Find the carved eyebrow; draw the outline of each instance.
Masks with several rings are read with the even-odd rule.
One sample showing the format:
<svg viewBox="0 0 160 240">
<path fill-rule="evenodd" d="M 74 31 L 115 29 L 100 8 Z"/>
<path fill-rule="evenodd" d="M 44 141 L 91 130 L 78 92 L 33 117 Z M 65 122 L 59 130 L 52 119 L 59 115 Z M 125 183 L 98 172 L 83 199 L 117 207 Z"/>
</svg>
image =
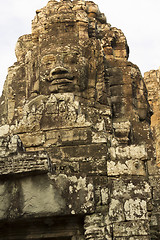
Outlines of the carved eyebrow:
<svg viewBox="0 0 160 240">
<path fill-rule="evenodd" d="M 51 54 L 47 55 L 46 55 L 41 58 L 41 63 L 45 63 L 44 64 L 50 61 L 54 61 L 55 59 L 55 55 Z"/>
</svg>

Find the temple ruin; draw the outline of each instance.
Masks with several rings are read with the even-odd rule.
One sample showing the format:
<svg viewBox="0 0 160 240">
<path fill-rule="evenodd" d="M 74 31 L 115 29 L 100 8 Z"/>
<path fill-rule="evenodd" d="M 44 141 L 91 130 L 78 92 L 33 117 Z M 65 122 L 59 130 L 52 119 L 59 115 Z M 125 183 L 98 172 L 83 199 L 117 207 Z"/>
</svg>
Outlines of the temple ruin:
<svg viewBox="0 0 160 240">
<path fill-rule="evenodd" d="M 143 79 L 139 67 L 128 61 L 129 49 L 126 39 L 122 31 L 110 25 L 95 3 L 91 1 L 78 0 L 50 0 L 44 8 L 36 11 L 36 15 L 32 23 L 32 33 L 23 36 L 18 39 L 15 51 L 17 62 L 9 68 L 0 102 L 0 240 L 131 240 L 160 240 L 160 202 L 159 125 L 159 88 L 154 88 L 154 79 L 159 83 L 158 77 L 154 78 L 152 72 L 147 73 Z"/>
</svg>

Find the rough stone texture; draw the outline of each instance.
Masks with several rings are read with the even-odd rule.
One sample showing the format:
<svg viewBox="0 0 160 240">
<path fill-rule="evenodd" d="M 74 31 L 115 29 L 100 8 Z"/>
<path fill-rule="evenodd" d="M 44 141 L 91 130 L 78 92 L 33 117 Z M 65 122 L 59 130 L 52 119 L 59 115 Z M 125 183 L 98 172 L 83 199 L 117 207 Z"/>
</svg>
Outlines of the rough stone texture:
<svg viewBox="0 0 160 240">
<path fill-rule="evenodd" d="M 150 71 L 145 73 L 144 75 L 144 79 L 147 87 L 148 93 L 148 100 L 152 108 L 153 114 L 151 118 L 151 124 L 152 130 L 154 134 L 155 145 L 156 151 L 156 155 L 157 163 L 160 167 L 160 147 L 159 149 L 160 141 L 160 130 L 159 123 L 160 119 L 159 117 L 160 113 L 159 109 L 160 103 L 159 96 L 160 82 L 159 84 L 160 78 L 160 70 L 152 70 Z"/>
<path fill-rule="evenodd" d="M 0 101 L 0 227 L 0 238 L 4 240 L 31 239 L 85 240 L 83 239 L 110 240 L 159 239 L 160 213 L 159 208 L 160 196 L 158 191 L 159 183 L 159 169 L 156 163 L 152 133 L 150 127 L 150 119 L 152 112 L 147 97 L 147 89 L 138 67 L 127 60 L 129 55 L 129 48 L 125 37 L 121 30 L 111 26 L 106 20 L 105 16 L 99 10 L 97 5 L 90 1 L 60 1 L 50 0 L 46 7 L 36 11 L 36 16 L 32 23 L 32 33 L 19 38 L 15 49 L 17 61 L 9 70 Z"/>
<path fill-rule="evenodd" d="M 157 239 L 159 238 L 160 230 L 160 196 L 159 192 L 160 186 L 160 133 L 159 121 L 160 121 L 159 115 L 160 113 L 159 108 L 160 104 L 159 95 L 160 86 L 159 82 L 160 78 L 160 70 L 152 70 L 150 71 L 145 73 L 144 75 L 144 79 L 147 87 L 148 93 L 148 99 L 150 104 L 152 108 L 153 114 L 151 118 L 151 126 L 153 134 L 153 142 L 156 150 L 155 154 L 155 158 L 148 162 L 149 178 L 151 188 L 152 192 L 152 201 L 150 205 L 150 211 L 152 211 L 151 218 L 151 228 L 153 239 Z"/>
</svg>

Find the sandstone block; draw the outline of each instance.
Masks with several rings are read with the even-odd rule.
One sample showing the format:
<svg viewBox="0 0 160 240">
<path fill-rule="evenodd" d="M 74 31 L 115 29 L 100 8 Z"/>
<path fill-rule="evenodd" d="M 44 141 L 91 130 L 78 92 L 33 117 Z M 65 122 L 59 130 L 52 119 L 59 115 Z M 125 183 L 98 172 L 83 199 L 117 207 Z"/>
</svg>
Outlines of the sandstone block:
<svg viewBox="0 0 160 240">
<path fill-rule="evenodd" d="M 130 199 L 125 201 L 124 205 L 124 209 L 126 220 L 132 220 L 143 219 L 145 219 L 143 220 L 148 219 L 147 210 L 147 204 L 145 200 L 140 199 L 136 198 L 138 199 Z"/>
<path fill-rule="evenodd" d="M 86 239 L 90 239 L 95 238 L 99 240 L 104 239 L 105 233 L 104 223 L 103 216 L 100 214 L 92 214 L 94 215 L 86 216 L 85 221 L 85 226 L 84 224 L 85 230 L 85 235 Z"/>
<path fill-rule="evenodd" d="M 112 198 L 112 199 L 109 206 L 109 221 L 112 223 L 117 222 L 121 222 L 125 221 L 125 216 L 123 208 L 123 203 L 116 199 Z"/>
<path fill-rule="evenodd" d="M 140 220 L 136 221 L 131 221 L 118 223 L 114 223 L 113 225 L 113 229 L 114 237 L 125 237 L 140 236 L 147 236 L 149 232 L 149 225 L 148 221 Z"/>
<path fill-rule="evenodd" d="M 107 161 L 107 172 L 108 176 L 115 176 L 127 174 L 132 175 L 146 176 L 146 172 L 144 163 L 143 161 L 135 160 L 119 160 L 109 161 L 111 160 Z"/>
<path fill-rule="evenodd" d="M 55 214 L 62 212 L 64 210 L 66 202 L 65 201 L 60 194 L 58 189 L 55 188 L 51 183 L 47 177 L 41 176 L 36 176 L 38 177 L 30 178 L 31 177 L 22 180 L 21 185 L 24 202 L 23 203 L 22 213 L 26 215 L 38 216 L 42 216 L 46 215 Z"/>
<path fill-rule="evenodd" d="M 43 145 L 43 144 L 45 141 L 45 135 L 42 133 L 31 133 L 27 135 L 25 134 L 21 134 L 19 135 L 22 142 L 24 146 L 25 147 L 29 147 Z"/>
<path fill-rule="evenodd" d="M 142 180 L 141 178 L 133 177 L 131 179 L 127 178 L 126 180 L 125 175 L 122 179 L 122 177 L 118 178 L 114 178 L 109 180 L 109 185 L 112 190 L 111 194 L 112 194 L 111 196 L 116 199 L 120 199 L 124 198 L 124 200 L 127 199 L 127 200 L 130 199 L 129 195 L 130 196 L 132 196 L 131 198 L 136 199 L 134 198 L 143 199 L 148 199 L 148 201 L 151 197 L 151 188 L 149 183 L 142 177 Z"/>
</svg>

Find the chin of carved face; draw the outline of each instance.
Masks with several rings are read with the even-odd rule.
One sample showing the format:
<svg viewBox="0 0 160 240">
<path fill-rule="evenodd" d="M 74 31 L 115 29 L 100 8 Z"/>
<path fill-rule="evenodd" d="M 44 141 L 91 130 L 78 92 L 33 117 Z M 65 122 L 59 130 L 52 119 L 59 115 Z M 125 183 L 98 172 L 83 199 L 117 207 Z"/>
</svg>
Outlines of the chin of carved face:
<svg viewBox="0 0 160 240">
<path fill-rule="evenodd" d="M 49 86 L 49 92 L 52 93 L 56 93 L 61 92 L 59 93 L 64 92 L 70 92 L 74 91 L 74 88 L 72 84 L 72 86 L 68 86 L 64 84 L 65 85 L 62 84 L 58 84 L 60 85 L 55 85 Z"/>
</svg>

